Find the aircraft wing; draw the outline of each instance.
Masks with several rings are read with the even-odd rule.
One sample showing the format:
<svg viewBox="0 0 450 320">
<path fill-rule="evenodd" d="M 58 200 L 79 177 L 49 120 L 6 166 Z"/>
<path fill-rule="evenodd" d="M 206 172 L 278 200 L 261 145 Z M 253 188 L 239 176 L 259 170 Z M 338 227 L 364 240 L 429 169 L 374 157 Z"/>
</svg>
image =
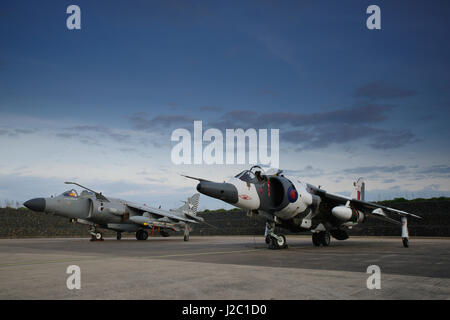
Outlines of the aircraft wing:
<svg viewBox="0 0 450 320">
<path fill-rule="evenodd" d="M 387 214 L 388 213 L 394 214 L 398 216 L 412 217 L 422 219 L 420 216 L 400 210 L 377 204 L 360 200 L 354 199 L 340 195 L 329 193 L 322 189 L 316 188 L 312 188 L 313 193 L 321 197 L 321 200 L 330 204 L 330 206 L 345 205 L 349 200 L 351 206 L 356 209 L 365 213 L 369 216 L 383 220 L 393 223 L 400 224 L 400 222 L 394 219 L 390 218 Z"/>
<path fill-rule="evenodd" d="M 129 202 L 125 204 L 132 209 L 141 213 L 141 215 L 146 212 L 147 212 L 160 218 L 166 217 L 177 222 L 180 221 L 191 223 L 199 223 L 198 221 L 191 219 L 186 218 L 172 213 L 170 211 L 154 208 L 144 205 L 140 205 Z"/>
</svg>

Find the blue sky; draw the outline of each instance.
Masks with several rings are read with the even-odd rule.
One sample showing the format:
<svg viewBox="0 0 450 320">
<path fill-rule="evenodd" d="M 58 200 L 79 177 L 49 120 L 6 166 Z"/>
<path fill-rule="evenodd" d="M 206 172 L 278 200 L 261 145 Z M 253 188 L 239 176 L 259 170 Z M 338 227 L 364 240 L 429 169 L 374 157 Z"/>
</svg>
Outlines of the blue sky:
<svg viewBox="0 0 450 320">
<path fill-rule="evenodd" d="M 361 175 L 367 179 L 367 196 L 373 200 L 401 197 L 450 195 L 449 131 L 450 99 L 450 23 L 447 17 L 450 5 L 445 1 L 168 1 L 3 1 L 0 5 L 0 145 L 0 199 L 20 200 L 65 191 L 62 182 L 70 178 L 99 189 L 105 193 L 174 207 L 178 200 L 195 191 L 195 182 L 182 179 L 178 173 L 188 173 L 208 178 L 226 179 L 244 166 L 175 166 L 170 163 L 171 131 L 177 127 L 192 129 L 193 120 L 203 120 L 205 128 L 280 128 L 280 165 L 308 182 L 319 184 L 334 192 L 350 192 L 352 180 Z M 81 30 L 71 31 L 66 28 L 66 7 L 75 3 L 81 7 Z M 368 30 L 366 8 L 373 3 L 381 7 L 381 30 Z M 222 207 L 219 201 L 202 199 L 204 207 Z"/>
</svg>

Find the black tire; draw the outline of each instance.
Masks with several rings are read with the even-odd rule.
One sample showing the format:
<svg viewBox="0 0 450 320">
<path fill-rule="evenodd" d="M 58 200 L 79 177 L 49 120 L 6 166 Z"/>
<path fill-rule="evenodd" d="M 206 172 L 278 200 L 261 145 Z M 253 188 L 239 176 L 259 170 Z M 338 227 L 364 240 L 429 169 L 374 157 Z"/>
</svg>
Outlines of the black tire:
<svg viewBox="0 0 450 320">
<path fill-rule="evenodd" d="M 402 239 L 403 245 L 406 249 L 407 248 L 409 247 L 408 240 L 408 238 L 404 238 Z"/>
<path fill-rule="evenodd" d="M 268 244 L 270 244 L 271 239 L 270 241 L 271 238 L 270 235 L 267 235 L 265 239 L 265 243 Z"/>
<path fill-rule="evenodd" d="M 136 233 L 136 239 L 138 240 L 142 240 L 142 230 L 138 230 Z"/>
<path fill-rule="evenodd" d="M 279 239 L 269 236 L 270 241 L 269 244 L 268 248 L 274 250 L 278 249 L 282 249 L 287 248 L 286 239 L 287 238 L 283 235 L 282 235 L 278 237 L 282 238 L 280 239 Z"/>
<path fill-rule="evenodd" d="M 272 237 L 270 237 L 270 242 L 268 246 L 269 249 L 276 250 L 281 248 L 279 246 L 276 239 Z"/>
<path fill-rule="evenodd" d="M 321 243 L 320 239 L 319 238 L 319 233 L 313 233 L 312 236 L 312 241 L 314 246 L 319 247 Z"/>
<path fill-rule="evenodd" d="M 169 237 L 170 235 L 168 232 L 164 231 L 160 231 L 160 235 L 163 237 Z"/>
<path fill-rule="evenodd" d="M 279 237 L 283 240 L 278 240 L 277 243 L 279 247 L 283 249 L 287 248 L 287 241 L 285 236 L 284 235 L 280 235 Z"/>
<path fill-rule="evenodd" d="M 141 240 L 147 240 L 148 236 L 148 233 L 146 231 L 142 230 L 142 236 Z"/>
<path fill-rule="evenodd" d="M 319 236 L 320 242 L 324 247 L 329 246 L 331 241 L 330 234 L 330 233 L 325 231 L 321 231 L 320 233 L 319 231 Z"/>
<path fill-rule="evenodd" d="M 116 239 L 119 240 L 121 240 L 122 236 L 122 234 L 121 233 L 117 233 Z"/>
</svg>

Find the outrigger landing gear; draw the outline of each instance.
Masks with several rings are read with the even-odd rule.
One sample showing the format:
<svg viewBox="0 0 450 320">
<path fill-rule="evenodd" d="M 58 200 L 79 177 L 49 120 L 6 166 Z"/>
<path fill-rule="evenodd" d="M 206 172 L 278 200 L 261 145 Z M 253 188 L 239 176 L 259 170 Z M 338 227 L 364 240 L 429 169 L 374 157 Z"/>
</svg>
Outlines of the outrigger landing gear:
<svg viewBox="0 0 450 320">
<path fill-rule="evenodd" d="M 409 235 L 407 225 L 407 219 L 406 217 L 402 217 L 401 219 L 402 225 L 402 239 L 403 245 L 405 248 L 409 247 L 408 241 L 409 237 Z"/>
<path fill-rule="evenodd" d="M 408 238 L 402 238 L 403 245 L 405 248 L 409 247 L 408 240 Z"/>
<path fill-rule="evenodd" d="M 331 241 L 330 233 L 326 231 L 322 231 L 318 232 L 314 232 L 312 235 L 312 239 L 314 246 L 318 246 L 322 245 L 325 246 L 329 246 Z"/>
<path fill-rule="evenodd" d="M 189 225 L 186 225 L 184 229 L 184 241 L 189 241 L 190 227 Z"/>
<path fill-rule="evenodd" d="M 148 233 L 144 230 L 138 230 L 136 233 L 136 239 L 139 240 L 147 240 L 148 236 Z"/>
<path fill-rule="evenodd" d="M 283 235 L 278 235 L 274 233 L 275 226 L 275 222 L 269 222 L 269 220 L 266 224 L 265 237 L 265 241 L 267 245 L 268 243 L 268 248 L 273 250 L 278 249 L 284 249 L 288 247 L 286 239 L 287 238 Z"/>
<path fill-rule="evenodd" d="M 91 237 L 90 241 L 102 241 L 104 240 L 101 232 L 97 230 L 95 225 L 92 225 L 89 231 L 90 235 L 91 233 Z"/>
</svg>

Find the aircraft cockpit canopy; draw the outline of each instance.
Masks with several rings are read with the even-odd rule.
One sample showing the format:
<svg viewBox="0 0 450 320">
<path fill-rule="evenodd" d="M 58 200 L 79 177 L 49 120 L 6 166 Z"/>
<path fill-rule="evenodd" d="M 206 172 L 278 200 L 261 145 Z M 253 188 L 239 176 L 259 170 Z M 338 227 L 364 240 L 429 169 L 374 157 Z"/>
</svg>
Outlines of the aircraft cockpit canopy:
<svg viewBox="0 0 450 320">
<path fill-rule="evenodd" d="M 256 181 L 256 177 L 254 173 L 252 171 L 248 170 L 245 170 L 243 171 L 234 177 L 236 178 L 246 182 L 254 183 Z"/>
<path fill-rule="evenodd" d="M 72 190 L 67 191 L 62 194 L 65 197 L 69 197 L 74 198 L 78 197 L 78 194 L 76 190 L 74 189 L 70 189 Z"/>
<path fill-rule="evenodd" d="M 85 190 L 83 190 L 80 195 L 80 197 L 84 197 L 93 196 L 94 194 L 95 193 Z"/>
</svg>

